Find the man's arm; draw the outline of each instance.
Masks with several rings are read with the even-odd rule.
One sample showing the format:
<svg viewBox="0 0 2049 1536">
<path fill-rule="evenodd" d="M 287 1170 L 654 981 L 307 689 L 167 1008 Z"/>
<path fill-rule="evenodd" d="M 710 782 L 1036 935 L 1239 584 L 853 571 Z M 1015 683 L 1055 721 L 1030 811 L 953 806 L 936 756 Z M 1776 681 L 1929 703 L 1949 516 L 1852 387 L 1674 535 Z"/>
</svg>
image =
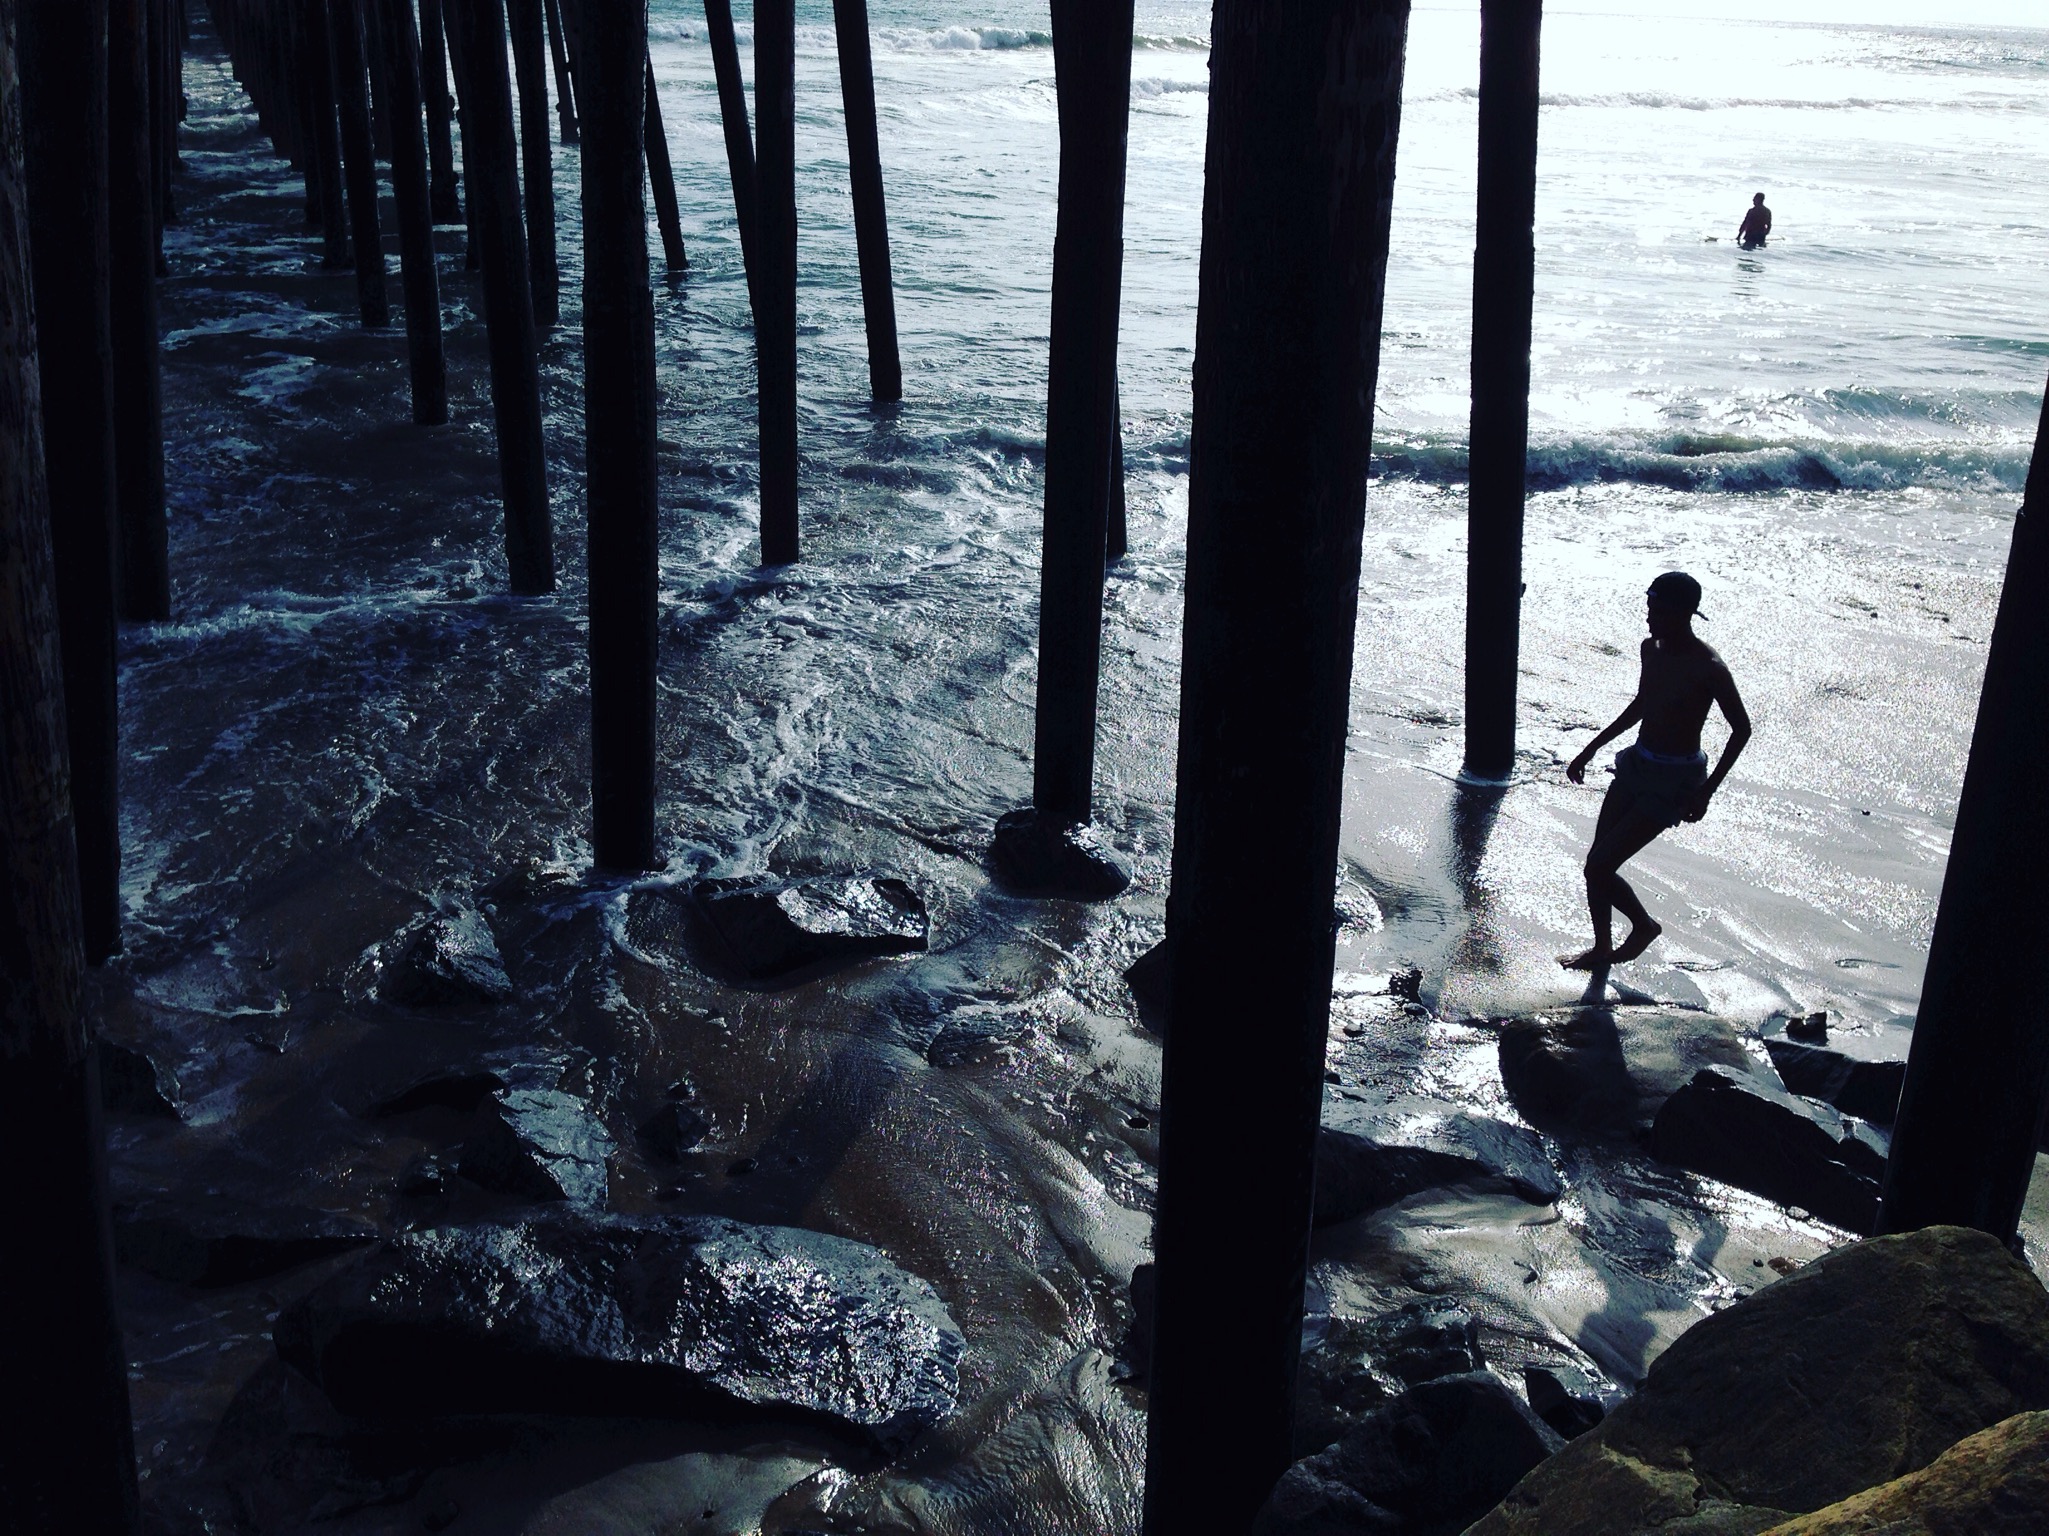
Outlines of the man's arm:
<svg viewBox="0 0 2049 1536">
<path fill-rule="evenodd" d="M 1705 816 L 1710 801 L 1732 768 L 1753 733 L 1751 723 L 1727 666 L 1716 663 L 1713 698 L 1730 728 L 1730 736 L 1717 765 L 1687 807 L 1684 817 L 1687 822 L 1697 822 Z"/>
<path fill-rule="evenodd" d="M 1643 717 L 1644 709 L 1640 690 L 1638 696 L 1571 761 L 1566 770 L 1567 778 L 1575 784 L 1583 783 L 1586 768 L 1595 754 L 1605 745 L 1638 723 Z"/>
</svg>

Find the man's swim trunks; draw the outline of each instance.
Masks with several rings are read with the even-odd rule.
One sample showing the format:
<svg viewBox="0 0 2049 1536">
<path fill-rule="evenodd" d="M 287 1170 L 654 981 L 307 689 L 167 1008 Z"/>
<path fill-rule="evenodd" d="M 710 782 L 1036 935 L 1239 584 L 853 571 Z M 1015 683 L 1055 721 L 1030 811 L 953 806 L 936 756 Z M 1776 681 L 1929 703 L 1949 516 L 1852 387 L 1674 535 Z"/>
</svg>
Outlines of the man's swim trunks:
<svg viewBox="0 0 2049 1536">
<path fill-rule="evenodd" d="M 1636 745 L 1617 753 L 1614 759 L 1614 777 L 1607 794 L 1619 810 L 1636 809 L 1667 829 L 1682 823 L 1687 805 L 1706 780 L 1708 767 L 1705 753 L 1679 757 L 1651 753 Z"/>
</svg>

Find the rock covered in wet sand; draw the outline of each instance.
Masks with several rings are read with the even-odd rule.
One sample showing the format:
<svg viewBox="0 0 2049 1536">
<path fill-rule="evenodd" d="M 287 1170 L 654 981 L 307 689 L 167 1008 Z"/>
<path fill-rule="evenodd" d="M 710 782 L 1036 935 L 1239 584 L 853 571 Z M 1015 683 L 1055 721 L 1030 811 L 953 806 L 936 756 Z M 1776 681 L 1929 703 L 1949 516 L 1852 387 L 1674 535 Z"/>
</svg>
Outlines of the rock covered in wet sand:
<svg viewBox="0 0 2049 1536">
<path fill-rule="evenodd" d="M 1951 1447 L 1927 1467 L 1771 1529 L 1766 1536 L 1991 1536 L 2038 1536 L 2049 1527 L 2049 1413 L 2037 1412 L 2014 1416 Z"/>
<path fill-rule="evenodd" d="M 1857 1059 L 1833 1049 L 1769 1037 L 1764 1043 L 1785 1087 L 1797 1095 L 1823 1100 L 1845 1113 L 1879 1124 L 1893 1123 L 1905 1077 L 1905 1061 L 1870 1061 Z"/>
<path fill-rule="evenodd" d="M 475 908 L 465 906 L 425 916 L 387 942 L 380 964 L 378 995 L 386 1002 L 408 1007 L 446 1007 L 494 1004 L 511 1000 L 515 992 L 487 921 Z"/>
<path fill-rule="evenodd" d="M 1558 1199 L 1562 1188 L 1538 1137 L 1527 1129 L 1420 1097 L 1377 1098 L 1353 1090 L 1326 1089 L 1317 1149 L 1314 1216 L 1319 1226 L 1342 1221 L 1434 1187 L 1455 1185 L 1506 1190 L 1532 1203 L 1547 1204 Z"/>
<path fill-rule="evenodd" d="M 1736 1029 L 1726 1021 L 1701 1012 L 1681 1008 L 1579 1007 L 1510 1020 L 1501 1033 L 1499 1056 L 1502 1079 L 1520 1114 L 1541 1131 L 1623 1136 L 1647 1130 L 1666 1099 L 1706 1067 L 1723 1067 L 1734 1073 L 1764 1075 L 1764 1069 L 1752 1063 Z"/>
<path fill-rule="evenodd" d="M 341 1411 L 367 1418 L 518 1412 L 659 1416 L 721 1421 L 797 1420 L 894 1448 L 955 1412 L 963 1338 L 933 1289 L 872 1248 L 826 1234 L 704 1217 L 670 1218 L 553 1213 L 517 1224 L 428 1229 L 400 1235 L 310 1292 L 281 1317 L 274 1333 L 280 1356 L 319 1385 Z"/>
<path fill-rule="evenodd" d="M 1886 1155 L 1885 1143 L 1867 1125 L 1845 1118 L 1825 1104 L 1795 1096 L 1753 1074 L 1733 1074 L 1722 1069 L 1703 1069 L 1661 1107 L 1652 1128 L 1651 1149 L 1655 1157 L 1788 1205 L 1804 1207 L 1828 1221 L 1863 1236 L 1874 1229 Z"/>
<path fill-rule="evenodd" d="M 1253 1526 L 1254 1536 L 1354 1536 L 1361 1532 L 1399 1533 L 1403 1536 L 1456 1536 L 1563 1442 L 1495 1377 L 1484 1372 L 1443 1378 L 1412 1387 L 1360 1419 L 1336 1445 L 1295 1463 L 1281 1478 Z"/>
<path fill-rule="evenodd" d="M 610 1134 L 583 1100 L 559 1088 L 513 1084 L 494 1091 L 482 1123 L 463 1145 L 458 1172 L 478 1185 L 540 1201 L 565 1201 L 594 1209 L 603 1208 L 607 1197 L 609 1160 L 615 1148 Z"/>
<path fill-rule="evenodd" d="M 1016 894 L 1090 901 L 1105 900 L 1120 894 L 1130 882 L 1131 871 L 1092 826 L 1066 822 L 1029 807 L 1008 812 L 998 820 L 991 848 L 992 867 L 999 881 Z"/>
<path fill-rule="evenodd" d="M 737 978 L 757 985 L 790 984 L 872 958 L 917 951 L 927 948 L 929 923 L 925 904 L 904 881 L 884 876 L 815 877 L 798 881 L 704 880 L 692 888 L 692 894 L 718 946 L 718 960 Z"/>
<path fill-rule="evenodd" d="M 1974 1230 L 1940 1227 L 1847 1245 L 1693 1326 L 1654 1362 L 1638 1392 L 1519 1484 L 1471 1536 L 1647 1536 L 1651 1533 L 1754 1533 L 1930 1463 L 1956 1441 L 2021 1412 L 2049 1408 L 2049 1293 L 1997 1240 Z"/>
</svg>

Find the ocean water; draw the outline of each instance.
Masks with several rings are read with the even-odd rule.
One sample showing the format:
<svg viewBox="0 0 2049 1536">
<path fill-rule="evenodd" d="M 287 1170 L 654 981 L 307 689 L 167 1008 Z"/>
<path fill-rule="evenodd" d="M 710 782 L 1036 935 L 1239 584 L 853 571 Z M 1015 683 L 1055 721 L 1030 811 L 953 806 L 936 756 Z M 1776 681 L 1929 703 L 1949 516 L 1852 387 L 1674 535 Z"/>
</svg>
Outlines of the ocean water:
<svg viewBox="0 0 2049 1536">
<path fill-rule="evenodd" d="M 475 1190 L 428 1211 L 392 1192 L 412 1161 L 448 1152 L 456 1128 L 365 1120 L 353 1111 L 401 1079 L 513 1057 L 551 1061 L 620 1139 L 611 1204 L 796 1222 L 875 1242 L 939 1287 L 970 1339 L 962 1419 L 900 1468 L 839 1469 L 817 1447 L 764 1529 L 1133 1531 L 1144 1400 L 1110 1368 L 1149 1231 L 1159 1058 L 1120 971 L 1160 936 L 1168 859 L 1209 24 L 1200 4 L 1141 3 L 1134 65 L 1120 364 L 1134 552 L 1108 578 L 1097 819 L 1138 870 L 1130 895 L 1094 909 L 1006 898 L 983 868 L 989 828 L 1029 796 L 1045 370 L 1058 143 L 1047 13 L 1029 4 L 876 3 L 871 21 L 907 398 L 870 405 L 829 5 L 798 6 L 802 564 L 757 566 L 751 331 L 702 15 L 656 0 L 653 51 L 692 265 L 657 291 L 662 483 L 661 871 L 630 882 L 589 873 L 575 149 L 556 148 L 565 312 L 542 357 L 561 591 L 547 600 L 507 598 L 477 295 L 455 229 L 440 234 L 454 423 L 425 433 L 407 422 L 402 338 L 356 326 L 350 278 L 319 272 L 296 181 L 267 151 L 202 22 L 189 65 L 182 220 L 169 234 L 165 358 L 176 621 L 123 633 L 126 952 L 97 981 L 104 1027 L 177 1071 L 185 1119 L 115 1125 L 116 1199 L 171 1209 L 343 1213 L 386 1225 L 493 1214 Z M 1457 807 L 1477 11 L 1418 9 L 1412 23 L 1354 681 L 1331 1067 L 1349 1082 L 1396 1064 L 1437 1095 L 1513 1119 L 1486 1020 L 1575 999 L 1552 957 L 1585 941 L 1577 871 L 1599 795 L 1564 783 L 1562 763 L 1629 698 L 1643 584 L 1669 564 L 1691 568 L 1759 731 L 1710 816 L 1647 852 L 1637 882 L 1668 936 L 1609 996 L 1718 1012 L 1740 1025 L 1823 1007 L 1849 1050 L 1899 1051 L 1911 1020 L 2004 552 L 2049 368 L 2049 33 L 1675 18 L 1647 2 L 1638 15 L 1553 14 L 1545 29 L 1521 770 L 1479 825 Z M 1501 1197 L 1439 1192 L 1318 1238 L 1309 1335 L 1422 1297 L 1461 1299 L 1497 1363 L 1570 1357 L 1627 1387 L 1683 1326 L 1843 1234 L 1627 1152 L 1551 1141 L 1568 1196 L 1541 1215 Z M 124 1274 L 142 1457 L 165 1529 L 219 1506 L 221 1416 L 275 1386 L 267 1318 L 308 1272 L 209 1293 Z M 696 877 L 865 869 L 904 875 L 932 907 L 933 953 L 767 995 L 720 986 L 663 914 Z M 475 1530 L 515 1530 L 550 1498 L 571 1530 L 597 1476 L 638 1460 L 679 1512 L 732 1469 L 771 1452 L 640 1429 L 605 1440 L 557 1426 L 529 1439 L 516 1476 L 482 1450 L 332 1527 L 368 1531 L 446 1493 Z M 484 1018 L 422 1019 L 374 998 L 375 948 L 417 913 L 457 902 L 486 909 L 521 997 Z M 713 1135 L 678 1171 L 636 1152 L 631 1127 L 682 1073 L 698 1082 Z M 318 1495 L 279 1472 L 238 1507 L 304 1513 Z M 1429 1021 L 1389 1014 L 1385 975 L 1420 966 Z M 1734 226 L 1758 189 L 1777 216 L 1766 251 L 1736 251 Z"/>
</svg>

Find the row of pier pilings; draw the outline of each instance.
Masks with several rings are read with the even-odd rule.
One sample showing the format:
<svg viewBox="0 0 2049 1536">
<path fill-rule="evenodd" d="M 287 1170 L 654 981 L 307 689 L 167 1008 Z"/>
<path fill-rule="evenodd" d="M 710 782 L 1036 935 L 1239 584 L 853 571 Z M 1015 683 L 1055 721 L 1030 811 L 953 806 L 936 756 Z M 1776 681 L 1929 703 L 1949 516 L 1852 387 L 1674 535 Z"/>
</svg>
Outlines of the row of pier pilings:
<svg viewBox="0 0 2049 1536">
<path fill-rule="evenodd" d="M 1288 1460 L 1333 957 L 1330 905 L 1408 15 L 1408 0 L 1219 0 L 1215 14 L 1198 313 L 1180 731 L 1167 960 L 1173 1005 L 1165 1056 L 1145 1528 L 1242 1532 Z M 153 282 L 174 167 L 181 12 L 173 0 L 0 0 L 0 858 L 0 1153 L 16 1168 L 15 1251 L 0 1269 L 0 1377 L 24 1412 L 0 1445 L 10 1527 L 31 1533 L 135 1531 L 135 1482 L 83 977 L 113 947 L 113 622 L 168 612 Z M 642 0 L 212 0 L 211 16 L 274 143 L 300 166 L 328 260 L 354 265 L 367 324 L 388 304 L 374 165 L 390 163 L 416 419 L 446 419 L 432 224 L 467 220 L 484 289 L 513 585 L 534 592 L 553 584 L 534 346 L 555 304 L 552 199 L 542 141 L 551 61 L 558 133 L 582 147 L 594 846 L 600 867 L 633 871 L 653 862 L 656 501 L 653 295 L 643 179 L 652 172 L 666 260 L 683 265 L 647 51 Z M 2014 1237 L 2049 1094 L 2049 1026 L 2021 963 L 2043 937 L 2049 710 L 2049 400 L 1999 607 L 1884 1194 L 1887 1231 L 1948 1220 Z M 1123 553 L 1115 350 L 1133 6 L 1052 0 L 1062 148 L 1054 271 L 1035 794 L 1013 867 L 1068 895 L 1108 896 L 1122 883 L 1088 847 L 1103 568 Z M 1513 768 L 1514 683 L 1532 299 L 1540 0 L 1483 0 L 1470 574 L 1468 794 L 1494 794 Z M 789 0 L 756 8 L 758 127 L 749 128 L 728 0 L 705 1 L 761 356 L 763 557 L 796 557 L 793 35 Z M 837 0 L 861 264 L 876 399 L 901 393 L 861 0 Z M 447 70 L 463 105 L 459 179 Z"/>
</svg>

